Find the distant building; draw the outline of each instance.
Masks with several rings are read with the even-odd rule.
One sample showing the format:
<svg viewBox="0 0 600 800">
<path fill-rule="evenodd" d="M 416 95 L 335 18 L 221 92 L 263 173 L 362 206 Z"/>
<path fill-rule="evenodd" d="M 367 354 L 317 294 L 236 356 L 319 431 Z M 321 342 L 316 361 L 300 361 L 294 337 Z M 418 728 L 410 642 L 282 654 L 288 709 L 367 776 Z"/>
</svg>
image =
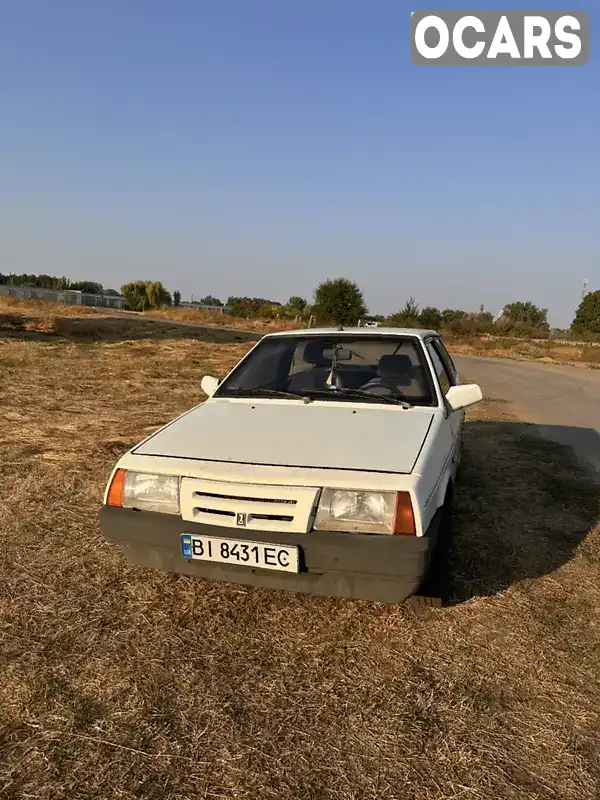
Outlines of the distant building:
<svg viewBox="0 0 600 800">
<path fill-rule="evenodd" d="M 53 290 L 34 287 L 6 285 L 0 285 L 0 294 L 17 297 L 23 299 L 40 299 L 45 301 L 99 307 L 117 308 L 121 309 L 126 307 L 125 297 L 119 296 L 83 293 L 79 290 Z"/>
</svg>

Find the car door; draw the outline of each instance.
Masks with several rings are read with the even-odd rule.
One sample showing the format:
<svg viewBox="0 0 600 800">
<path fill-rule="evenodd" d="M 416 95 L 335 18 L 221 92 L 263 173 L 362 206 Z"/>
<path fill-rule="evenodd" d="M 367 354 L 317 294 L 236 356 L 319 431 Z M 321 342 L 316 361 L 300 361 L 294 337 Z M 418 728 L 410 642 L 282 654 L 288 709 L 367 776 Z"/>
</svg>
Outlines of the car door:
<svg viewBox="0 0 600 800">
<path fill-rule="evenodd" d="M 458 384 L 458 374 L 448 353 L 438 337 L 432 337 L 426 341 L 426 346 L 439 382 L 442 395 L 445 396 L 451 387 Z M 465 410 L 453 411 L 448 407 L 447 412 L 447 423 L 449 427 L 453 444 L 452 462 L 456 467 L 460 460 L 464 419 Z"/>
</svg>

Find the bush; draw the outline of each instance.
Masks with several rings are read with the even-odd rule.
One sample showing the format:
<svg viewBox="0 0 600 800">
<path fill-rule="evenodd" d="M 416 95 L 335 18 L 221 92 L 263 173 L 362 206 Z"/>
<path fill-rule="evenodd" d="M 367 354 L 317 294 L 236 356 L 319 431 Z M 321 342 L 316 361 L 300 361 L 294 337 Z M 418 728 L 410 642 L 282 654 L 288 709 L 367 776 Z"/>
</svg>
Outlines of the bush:
<svg viewBox="0 0 600 800">
<path fill-rule="evenodd" d="M 447 331 L 457 336 L 465 336 L 470 337 L 485 332 L 480 330 L 480 325 L 476 319 L 468 316 L 462 317 L 455 317 L 443 327 Z"/>
<path fill-rule="evenodd" d="M 307 305 L 307 301 L 303 298 L 299 296 L 291 296 L 288 301 L 288 307 L 297 313 L 302 313 L 305 309 Z"/>
<path fill-rule="evenodd" d="M 514 325 L 523 325 L 535 330 L 542 330 L 548 328 L 547 317 L 548 309 L 540 309 L 530 301 L 508 303 L 504 308 L 502 318 L 509 320 Z"/>
<path fill-rule="evenodd" d="M 530 323 L 523 321 L 516 321 L 508 317 L 503 316 L 495 323 L 495 331 L 498 335 L 509 336 L 516 338 L 550 339 L 550 330 L 547 324 L 537 327 Z"/>
<path fill-rule="evenodd" d="M 281 306 L 279 302 L 260 298 L 241 297 L 231 296 L 227 302 L 228 311 L 234 316 L 249 318 L 257 318 L 263 306 Z"/>
<path fill-rule="evenodd" d="M 443 325 L 448 325 L 456 320 L 464 318 L 468 316 L 467 312 L 461 310 L 453 309 L 445 309 L 441 312 Z"/>
<path fill-rule="evenodd" d="M 600 346 L 596 347 L 592 346 L 582 347 L 581 356 L 581 360 L 584 362 L 594 364 L 600 364 Z"/>
<path fill-rule="evenodd" d="M 418 328 L 420 325 L 420 316 L 419 307 L 412 296 L 402 309 L 389 317 L 387 324 L 392 327 L 409 328 Z"/>
<path fill-rule="evenodd" d="M 269 321 L 285 316 L 285 314 L 282 314 L 283 307 L 278 305 L 269 305 L 265 304 L 260 307 L 258 313 L 258 318 Z"/>
<path fill-rule="evenodd" d="M 218 298 L 214 296 L 208 295 L 200 300 L 199 303 L 200 305 L 211 306 L 215 306 L 222 307 L 223 305 L 222 301 Z"/>
<path fill-rule="evenodd" d="M 422 328 L 435 330 L 437 331 L 441 329 L 443 320 L 441 311 L 434 307 L 426 307 L 421 312 L 419 316 L 419 323 Z"/>
</svg>

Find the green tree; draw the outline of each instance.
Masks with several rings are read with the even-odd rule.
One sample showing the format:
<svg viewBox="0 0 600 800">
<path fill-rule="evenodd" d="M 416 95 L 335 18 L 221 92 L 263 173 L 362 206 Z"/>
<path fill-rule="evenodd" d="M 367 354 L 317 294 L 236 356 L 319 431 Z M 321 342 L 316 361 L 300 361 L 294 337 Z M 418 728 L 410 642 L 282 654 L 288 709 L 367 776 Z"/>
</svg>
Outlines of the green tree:
<svg viewBox="0 0 600 800">
<path fill-rule="evenodd" d="M 53 288 L 62 291 L 70 289 L 75 288 L 69 279 L 64 276 L 60 278 L 54 279 L 54 284 Z M 91 284 L 95 287 L 98 286 L 101 292 L 102 287 L 101 284 Z M 100 293 L 99 292 L 90 292 L 93 293 Z"/>
<path fill-rule="evenodd" d="M 173 292 L 173 304 L 175 307 L 179 307 L 181 303 L 181 294 L 178 289 Z"/>
<path fill-rule="evenodd" d="M 223 305 L 222 301 L 219 298 L 209 295 L 199 301 L 200 305 L 215 306 L 222 307 Z"/>
<path fill-rule="evenodd" d="M 262 306 L 281 306 L 279 302 L 261 298 L 256 298 L 231 296 L 227 301 L 227 307 L 230 314 L 241 317 L 250 318 L 254 318 L 260 315 Z"/>
<path fill-rule="evenodd" d="M 299 296 L 291 296 L 288 301 L 287 305 L 293 310 L 301 314 L 305 309 L 307 305 L 307 301 L 303 298 Z"/>
<path fill-rule="evenodd" d="M 339 277 L 334 279 L 329 279 L 321 283 L 314 292 L 314 303 L 311 310 L 321 324 L 330 324 L 350 326 L 357 325 L 359 319 L 367 313 L 362 292 L 356 283 L 346 278 Z"/>
<path fill-rule="evenodd" d="M 420 322 L 420 314 L 419 307 L 414 298 L 412 296 L 407 302 L 404 307 L 390 317 L 388 321 L 390 326 L 395 327 L 403 327 L 414 328 L 419 326 Z"/>
<path fill-rule="evenodd" d="M 148 281 L 146 289 L 150 305 L 150 308 L 159 308 L 162 306 L 172 304 L 172 299 L 170 294 L 159 281 Z"/>
<path fill-rule="evenodd" d="M 575 315 L 572 325 L 572 333 L 578 336 L 600 335 L 600 290 L 587 293 L 581 302 Z"/>
<path fill-rule="evenodd" d="M 523 323 L 534 328 L 538 328 L 547 325 L 547 317 L 548 309 L 541 309 L 536 306 L 530 301 L 520 301 L 507 304 L 503 310 L 503 317 L 514 323 Z"/>
<path fill-rule="evenodd" d="M 145 311 L 149 306 L 146 291 L 146 282 L 142 281 L 134 281 L 126 284 L 121 287 L 121 292 L 125 299 L 128 309 L 135 311 Z"/>
<path fill-rule="evenodd" d="M 261 319 L 269 321 L 280 318 L 282 307 L 283 306 L 279 305 L 264 304 L 259 308 L 257 316 Z"/>
<path fill-rule="evenodd" d="M 420 312 L 419 319 L 419 323 L 423 328 L 428 329 L 437 330 L 441 328 L 442 324 L 442 314 L 436 307 L 426 307 Z"/>
<path fill-rule="evenodd" d="M 128 308 L 135 311 L 144 311 L 171 304 L 171 294 L 163 287 L 162 283 L 155 281 L 134 281 L 122 286 L 121 291 L 126 301 Z"/>
<path fill-rule="evenodd" d="M 5 284 L 16 286 L 27 286 L 58 291 L 74 290 L 92 294 L 107 294 L 111 291 L 113 291 L 116 296 L 118 293 L 112 290 L 104 290 L 101 283 L 93 281 L 72 281 L 64 276 L 60 277 L 43 274 L 39 275 L 27 274 L 0 274 L 0 285 Z"/>
<path fill-rule="evenodd" d="M 60 288 L 72 289 L 80 291 L 84 293 L 95 294 L 101 294 L 103 290 L 102 284 L 97 282 L 87 281 L 79 281 L 77 282 L 73 282 L 66 286 Z M 62 279 L 63 281 L 67 281 L 67 279 Z"/>
<path fill-rule="evenodd" d="M 547 309 L 540 309 L 529 301 L 521 301 L 507 304 L 504 308 L 501 316 L 496 322 L 494 327 L 497 332 L 510 336 L 536 338 L 548 338 L 550 329 L 547 320 Z"/>
<path fill-rule="evenodd" d="M 443 325 L 447 325 L 457 320 L 467 318 L 467 312 L 457 309 L 445 309 L 441 312 L 442 316 L 442 321 Z"/>
</svg>

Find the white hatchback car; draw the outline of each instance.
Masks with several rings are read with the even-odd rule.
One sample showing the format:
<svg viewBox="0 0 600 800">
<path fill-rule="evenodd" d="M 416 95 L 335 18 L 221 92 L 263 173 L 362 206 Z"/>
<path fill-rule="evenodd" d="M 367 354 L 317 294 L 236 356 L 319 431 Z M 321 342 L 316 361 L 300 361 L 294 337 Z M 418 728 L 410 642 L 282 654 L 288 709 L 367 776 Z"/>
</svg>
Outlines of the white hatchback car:
<svg viewBox="0 0 600 800">
<path fill-rule="evenodd" d="M 440 336 L 434 331 L 372 328 L 291 331 L 264 336 L 221 382 L 206 375 L 201 382 L 208 399 L 168 424 L 131 449 L 116 464 L 107 485 L 100 517 L 102 534 L 121 545 L 131 563 L 216 580 L 330 596 L 398 603 L 422 595 L 435 564 L 439 567 L 448 533 L 453 486 L 460 458 L 465 407 L 482 400 L 481 388 L 473 384 L 462 384 Z"/>
</svg>

